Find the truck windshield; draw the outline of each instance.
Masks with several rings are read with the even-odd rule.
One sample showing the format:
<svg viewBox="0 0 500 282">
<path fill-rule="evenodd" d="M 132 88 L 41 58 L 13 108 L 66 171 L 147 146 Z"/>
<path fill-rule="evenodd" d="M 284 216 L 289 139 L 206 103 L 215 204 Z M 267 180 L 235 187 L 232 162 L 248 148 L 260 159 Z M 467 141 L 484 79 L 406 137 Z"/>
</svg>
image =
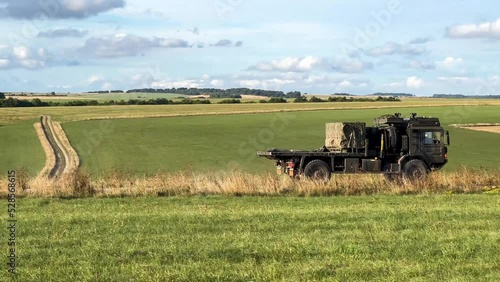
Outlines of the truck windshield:
<svg viewBox="0 0 500 282">
<path fill-rule="evenodd" d="M 443 135 L 442 132 L 435 131 L 433 132 L 424 132 L 424 144 L 429 145 L 437 144 L 441 144 L 442 142 Z"/>
</svg>

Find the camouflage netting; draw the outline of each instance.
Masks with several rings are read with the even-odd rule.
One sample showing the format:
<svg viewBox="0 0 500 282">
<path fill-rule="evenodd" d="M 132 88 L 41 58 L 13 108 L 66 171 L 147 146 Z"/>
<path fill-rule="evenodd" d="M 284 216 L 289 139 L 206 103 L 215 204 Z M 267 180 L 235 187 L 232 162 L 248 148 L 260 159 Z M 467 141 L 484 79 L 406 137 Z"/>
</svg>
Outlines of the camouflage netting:
<svg viewBox="0 0 500 282">
<path fill-rule="evenodd" d="M 326 135 L 325 146 L 329 149 L 336 149 L 334 150 L 351 148 L 354 149 L 363 149 L 365 145 L 365 133 L 366 123 L 344 123 L 341 122 L 337 123 L 326 123 Z"/>
</svg>

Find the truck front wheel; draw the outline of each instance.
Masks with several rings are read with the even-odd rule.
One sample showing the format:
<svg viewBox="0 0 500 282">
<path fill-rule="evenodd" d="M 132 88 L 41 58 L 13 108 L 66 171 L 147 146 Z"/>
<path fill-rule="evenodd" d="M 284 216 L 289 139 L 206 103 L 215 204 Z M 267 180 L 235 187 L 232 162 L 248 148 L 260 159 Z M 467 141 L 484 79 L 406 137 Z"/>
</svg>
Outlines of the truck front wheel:
<svg viewBox="0 0 500 282">
<path fill-rule="evenodd" d="M 313 160 L 308 163 L 305 167 L 304 171 L 304 175 L 308 178 L 316 180 L 320 180 L 327 181 L 330 179 L 331 175 L 331 170 L 328 164 L 321 160 Z"/>
<path fill-rule="evenodd" d="M 416 159 L 408 161 L 404 166 L 403 169 L 404 177 L 411 181 L 418 180 L 425 180 L 428 174 L 428 169 L 425 163 L 420 160 Z"/>
</svg>

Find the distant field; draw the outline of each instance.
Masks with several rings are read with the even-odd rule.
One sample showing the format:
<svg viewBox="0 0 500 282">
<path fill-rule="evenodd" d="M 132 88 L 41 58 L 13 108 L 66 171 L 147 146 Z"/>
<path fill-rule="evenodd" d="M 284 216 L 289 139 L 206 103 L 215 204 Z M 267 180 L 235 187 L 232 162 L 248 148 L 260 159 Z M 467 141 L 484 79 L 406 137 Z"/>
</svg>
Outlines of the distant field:
<svg viewBox="0 0 500 282">
<path fill-rule="evenodd" d="M 121 93 L 99 94 L 85 93 L 83 94 L 70 94 L 66 96 L 52 96 L 48 95 L 40 96 L 42 95 L 30 96 L 15 96 L 16 99 L 31 100 L 37 98 L 45 101 L 64 102 L 74 100 L 97 100 L 101 102 L 113 100 L 116 101 L 124 100 L 126 101 L 131 99 L 144 100 L 160 98 L 173 99 L 180 97 L 189 97 L 186 95 L 171 93 Z"/>
<path fill-rule="evenodd" d="M 144 100 L 162 98 L 170 99 L 174 99 L 180 97 L 188 97 L 187 95 L 171 93 L 122 93 L 124 94 L 116 93 L 112 93 L 110 94 L 85 94 L 79 97 L 90 99 L 94 99 L 100 101 L 107 101 L 112 100 L 117 101 L 124 100 L 126 101 L 131 99 Z"/>
<path fill-rule="evenodd" d="M 493 100 L 451 99 L 406 99 L 401 102 L 355 102 L 333 103 L 297 103 L 275 104 L 224 104 L 202 105 L 159 105 L 143 106 L 139 105 L 129 106 L 101 106 L 79 107 L 52 107 L 30 108 L 0 108 L 0 125 L 10 124 L 23 120 L 39 118 L 42 115 L 50 115 L 57 121 L 65 122 L 89 119 L 97 119 L 131 117 L 145 117 L 168 116 L 191 115 L 204 115 L 238 113 L 253 113 L 279 111 L 303 111 L 327 109 L 344 109 L 387 108 L 387 112 L 393 112 L 392 108 L 404 108 L 415 107 L 412 111 L 418 111 L 421 107 L 452 106 L 462 105 L 465 106 L 472 106 L 472 112 L 478 105 L 496 105 L 500 106 L 500 99 Z M 467 107 L 463 111 L 470 116 L 471 113 Z M 410 108 L 403 111 L 409 112 Z"/>
<path fill-rule="evenodd" d="M 251 172 L 261 172 L 273 170 L 272 161 L 255 157 L 256 151 L 270 148 L 317 149 L 324 144 L 324 126 L 325 122 L 346 121 L 364 121 L 371 125 L 374 117 L 396 111 L 406 113 L 415 111 L 422 115 L 439 117 L 444 126 L 450 131 L 452 145 L 449 150 L 450 162 L 445 169 L 451 170 L 463 165 L 475 167 L 498 168 L 498 159 L 491 156 L 500 156 L 500 135 L 486 132 L 479 132 L 449 127 L 448 124 L 461 123 L 498 122 L 500 106 L 482 106 L 474 110 L 474 115 L 464 113 L 460 116 L 451 114 L 465 110 L 461 107 L 433 107 L 414 109 L 389 109 L 339 110 L 304 112 L 223 115 L 204 117 L 180 117 L 145 119 L 125 119 L 105 121 L 88 121 L 68 122 L 63 125 L 73 145 L 81 156 L 83 167 L 95 174 L 105 173 L 111 170 L 120 170 L 138 174 L 162 171 L 174 171 L 190 169 L 197 171 L 224 170 L 238 168 Z"/>
<path fill-rule="evenodd" d="M 500 243 L 499 198 L 491 195 L 443 195 L 439 196 L 391 196 L 301 198 L 293 197 L 248 197 L 130 198 L 65 200 L 57 199 L 19 199 L 17 246 L 18 257 L 17 280 L 24 281 L 300 281 L 500 281 Z M 7 271 L 2 272 L 0 280 L 7 281 Z M 6 220 L 4 211 L 1 215 L 2 222 Z"/>
</svg>

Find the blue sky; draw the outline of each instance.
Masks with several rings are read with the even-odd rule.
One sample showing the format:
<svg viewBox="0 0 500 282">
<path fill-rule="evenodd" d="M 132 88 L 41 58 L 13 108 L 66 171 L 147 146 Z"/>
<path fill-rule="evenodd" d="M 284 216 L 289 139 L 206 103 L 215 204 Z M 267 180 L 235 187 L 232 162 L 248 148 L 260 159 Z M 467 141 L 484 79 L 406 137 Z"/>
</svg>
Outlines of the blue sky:
<svg viewBox="0 0 500 282">
<path fill-rule="evenodd" d="M 59 92 L 142 88 L 199 87 L 231 88 L 243 87 L 325 94 L 340 92 L 360 94 L 378 92 L 404 92 L 419 95 L 431 95 L 435 93 L 500 94 L 500 79 L 500 2 L 490 0 L 478 2 L 465 0 L 429 1 L 377 0 L 373 1 L 321 0 L 300 1 L 224 0 L 46 0 L 0 0 L 0 91 Z"/>
</svg>

